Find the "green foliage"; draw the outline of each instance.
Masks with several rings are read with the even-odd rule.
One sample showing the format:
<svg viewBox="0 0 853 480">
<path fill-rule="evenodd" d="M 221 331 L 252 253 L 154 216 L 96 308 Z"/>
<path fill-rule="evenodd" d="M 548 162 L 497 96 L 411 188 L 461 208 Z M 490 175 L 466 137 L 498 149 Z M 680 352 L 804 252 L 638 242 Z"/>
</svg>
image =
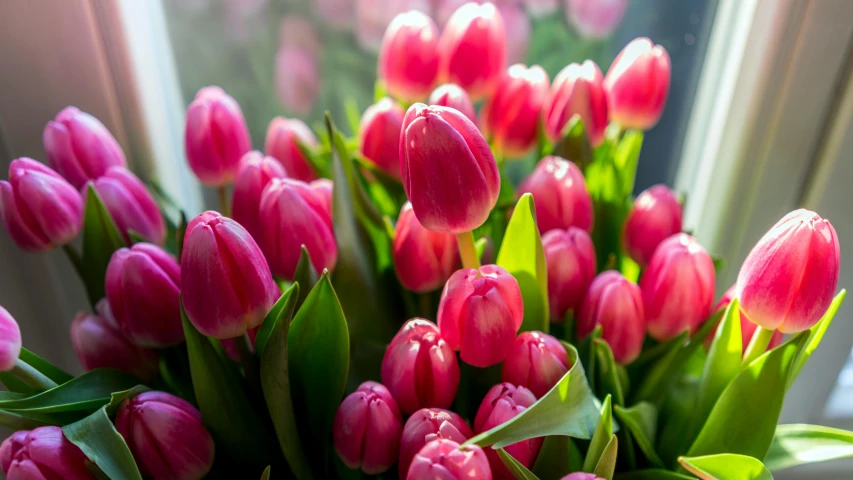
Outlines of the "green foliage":
<svg viewBox="0 0 853 480">
<path fill-rule="evenodd" d="M 86 187 L 86 202 L 82 232 L 83 243 L 82 258 L 77 261 L 75 255 L 70 253 L 73 262 L 82 279 L 91 304 L 93 308 L 98 301 L 105 296 L 104 280 L 108 264 L 114 251 L 127 246 L 113 220 L 96 190 L 91 183 Z M 67 247 L 65 252 L 72 252 L 71 248 Z"/>
<path fill-rule="evenodd" d="M 742 348 L 742 339 L 739 303 L 738 299 L 733 299 L 726 309 L 713 341 L 705 364 L 700 383 L 698 408 L 694 413 L 694 419 L 702 419 L 707 417 L 722 392 L 741 370 L 743 353 Z"/>
<path fill-rule="evenodd" d="M 657 420 L 658 413 L 656 408 L 652 405 L 646 402 L 642 402 L 630 408 L 625 408 L 618 405 L 614 407 L 615 413 L 617 418 L 621 424 L 632 436 L 649 462 L 656 468 L 663 468 L 664 464 L 656 452 L 654 447 L 656 438 Z"/>
<path fill-rule="evenodd" d="M 777 425 L 771 446 L 763 460 L 768 469 L 774 472 L 801 465 L 853 457 L 853 432 L 822 426 L 801 424 Z"/>
<path fill-rule="evenodd" d="M 268 339 L 281 321 L 286 321 L 288 325 L 297 306 L 298 299 L 302 297 L 300 283 L 295 281 L 289 288 L 284 291 L 265 318 L 258 331 L 254 342 L 254 346 L 257 356 L 261 358 L 263 357 Z"/>
<path fill-rule="evenodd" d="M 505 451 L 505 450 L 501 448 L 497 450 L 497 454 L 512 475 L 518 480 L 539 480 L 539 478 L 532 472 Z"/>
<path fill-rule="evenodd" d="M 554 479 L 561 478 L 570 472 L 580 470 L 582 466 L 583 459 L 579 450 L 569 436 L 554 435 L 545 437 L 542 446 L 533 467 L 533 473 L 539 477 L 547 479 Z"/>
<path fill-rule="evenodd" d="M 583 465 L 583 471 L 593 473 L 613 435 L 613 427 L 611 401 L 611 397 L 609 394 L 602 403 L 601 415 L 590 443 Z"/>
<path fill-rule="evenodd" d="M 686 470 L 704 480 L 773 480 L 772 475 L 759 460 L 750 456 L 733 454 L 719 454 L 699 457 L 679 457 L 679 462 Z"/>
</svg>

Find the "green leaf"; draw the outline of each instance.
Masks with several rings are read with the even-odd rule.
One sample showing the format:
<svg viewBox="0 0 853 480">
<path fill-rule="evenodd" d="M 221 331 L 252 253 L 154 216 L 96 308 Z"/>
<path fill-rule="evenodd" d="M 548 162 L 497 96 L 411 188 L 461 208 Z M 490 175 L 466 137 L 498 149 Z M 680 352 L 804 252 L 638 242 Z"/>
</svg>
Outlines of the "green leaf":
<svg viewBox="0 0 853 480">
<path fill-rule="evenodd" d="M 86 202 L 82 232 L 83 242 L 80 274 L 83 280 L 92 307 L 105 296 L 104 282 L 107 266 L 114 251 L 127 246 L 101 198 L 91 183 L 86 186 Z"/>
<path fill-rule="evenodd" d="M 593 156 L 593 151 L 588 138 L 582 121 L 579 115 L 575 115 L 569 121 L 563 131 L 561 138 L 555 145 L 552 154 L 564 158 L 573 162 L 583 170 L 592 162 Z"/>
<path fill-rule="evenodd" d="M 302 245 L 299 259 L 294 274 L 294 281 L 305 287 L 300 290 L 294 309 L 298 310 L 301 306 L 310 291 L 310 287 L 316 284 L 319 279 L 319 275 L 314 268 L 308 251 L 305 245 Z"/>
<path fill-rule="evenodd" d="M 43 359 L 34 353 L 22 347 L 19 356 L 19 358 L 59 385 L 67 382 L 74 378 L 74 377 L 58 367 L 55 366 L 48 361 Z"/>
<path fill-rule="evenodd" d="M 7 389 L 12 392 L 21 393 L 27 396 L 33 395 L 40 392 L 38 390 L 28 385 L 9 372 L 0 372 L 0 380 Z"/>
<path fill-rule="evenodd" d="M 537 476 L 504 450 L 501 448 L 496 451 L 498 456 L 513 476 L 518 480 L 540 480 Z"/>
<path fill-rule="evenodd" d="M 270 480 L 271 466 L 267 466 L 263 472 L 260 480 Z"/>
<path fill-rule="evenodd" d="M 680 457 L 679 462 L 686 470 L 704 480 L 772 480 L 773 477 L 762 462 L 750 456 L 729 453 L 696 457 Z"/>
<path fill-rule="evenodd" d="M 580 469 L 582 462 L 582 458 L 577 448 L 569 437 L 565 436 L 554 435 L 546 437 L 534 464 L 533 469 L 534 474 L 541 478 L 550 479 L 556 479 L 561 478 L 570 472 L 575 468 Z"/>
<path fill-rule="evenodd" d="M 606 395 L 612 395 L 617 405 L 624 405 L 624 397 L 619 372 L 620 366 L 616 364 L 612 351 L 607 342 L 600 338 L 593 338 L 592 345 L 593 353 L 596 357 L 595 368 L 596 384 L 596 392 L 598 397 Z"/>
<path fill-rule="evenodd" d="M 846 290 L 842 289 L 835 297 L 820 321 L 811 328 L 809 338 L 795 362 L 793 372 L 789 381 L 789 386 L 795 380 L 802 368 L 819 345 L 825 333 L 832 322 L 838 310 L 846 297 Z"/>
<path fill-rule="evenodd" d="M 615 413 L 624 428 L 629 431 L 650 463 L 655 467 L 663 468 L 664 464 L 656 452 L 654 447 L 656 438 L 657 418 L 657 409 L 651 404 L 643 402 L 629 408 L 625 408 L 618 405 L 614 407 Z"/>
<path fill-rule="evenodd" d="M 601 415 L 590 443 L 583 465 L 583 472 L 592 473 L 599 461 L 613 435 L 612 409 L 611 406 L 611 396 L 607 395 L 602 405 L 601 411 Z"/>
<path fill-rule="evenodd" d="M 697 425 L 694 430 L 695 411 L 698 400 L 699 377 L 683 376 L 673 385 L 658 412 L 658 426 L 655 445 L 656 451 L 666 466 L 672 468 L 677 466 L 677 458 L 685 452 L 685 447 L 691 443 L 701 425 Z"/>
<path fill-rule="evenodd" d="M 729 383 L 740 373 L 743 353 L 739 301 L 735 298 L 730 302 L 723 315 L 723 319 L 718 327 L 705 364 L 700 383 L 698 408 L 695 414 L 695 419 L 703 419 L 707 417 L 720 395 Z"/>
<path fill-rule="evenodd" d="M 300 282 L 294 282 L 288 289 L 284 291 L 268 313 L 263 322 L 258 330 L 254 343 L 256 354 L 259 358 L 262 358 L 269 338 L 271 334 L 281 320 L 284 319 L 289 323 L 297 304 L 297 300 L 300 296 Z"/>
<path fill-rule="evenodd" d="M 647 469 L 637 471 L 618 473 L 615 476 L 615 480 L 696 480 L 693 476 L 684 475 L 679 473 L 661 469 Z"/>
<path fill-rule="evenodd" d="M 599 460 L 593 472 L 598 477 L 608 480 L 612 480 L 615 470 L 618 451 L 618 440 L 616 435 L 612 435 Z"/>
<path fill-rule="evenodd" d="M 16 413 L 0 409 L 0 425 L 1 425 L 13 431 L 24 430 L 31 430 L 35 428 L 43 426 L 63 424 L 69 422 L 61 421 L 57 421 L 57 414 L 51 414 Z"/>
<path fill-rule="evenodd" d="M 644 135 L 642 131 L 634 130 L 628 130 L 622 138 L 617 147 L 614 156 L 614 163 L 618 171 L 622 189 L 621 190 L 622 196 L 628 197 L 633 190 L 637 167 L 642 146 Z"/>
<path fill-rule="evenodd" d="M 777 425 L 771 446 L 763 461 L 768 469 L 774 472 L 795 466 L 845 458 L 853 457 L 853 432 L 817 425 L 797 424 Z"/>
<path fill-rule="evenodd" d="M 549 326 L 549 311 L 546 264 L 541 239 L 537 225 L 534 201 L 532 194 L 526 193 L 518 201 L 507 228 L 497 259 L 497 264 L 511 273 L 518 282 L 524 302 L 524 318 L 520 331 L 538 330 L 547 333 Z"/>
<path fill-rule="evenodd" d="M 101 368 L 90 371 L 63 384 L 35 395 L 25 398 L 0 401 L 0 408 L 17 413 L 31 412 L 43 414 L 61 412 L 84 411 L 98 408 L 110 401 L 113 392 L 126 390 L 138 384 L 139 380 L 134 376 L 117 370 Z"/>
</svg>

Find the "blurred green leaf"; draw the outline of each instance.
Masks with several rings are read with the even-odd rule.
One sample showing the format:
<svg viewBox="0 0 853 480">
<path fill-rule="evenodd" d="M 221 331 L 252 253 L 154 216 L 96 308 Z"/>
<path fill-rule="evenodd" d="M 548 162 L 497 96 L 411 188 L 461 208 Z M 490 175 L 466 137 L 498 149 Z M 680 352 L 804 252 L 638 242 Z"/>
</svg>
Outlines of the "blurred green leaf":
<svg viewBox="0 0 853 480">
<path fill-rule="evenodd" d="M 626 198 L 630 196 L 633 190 L 637 168 L 644 136 L 643 132 L 638 130 L 628 130 L 622 137 L 614 153 L 614 163 L 616 167 L 621 186 L 621 195 Z"/>
<path fill-rule="evenodd" d="M 596 393 L 598 397 L 606 395 L 612 395 L 616 405 L 624 405 L 624 395 L 618 371 L 621 367 L 616 363 L 611 349 L 607 342 L 601 338 L 594 338 L 592 342 L 593 353 L 596 357 L 595 367 L 596 385 Z"/>
<path fill-rule="evenodd" d="M 554 146 L 552 154 L 571 161 L 577 165 L 583 171 L 592 163 L 593 157 L 593 151 L 580 116 L 576 114 L 569 120 L 564 129 L 561 137 Z"/>
<path fill-rule="evenodd" d="M 820 321 L 809 330 L 809 337 L 801 352 L 799 354 L 794 364 L 793 372 L 789 380 L 789 386 L 797 377 L 801 370 L 812 354 L 820 344 L 822 339 L 833 320 L 838 310 L 846 297 L 846 290 L 842 289 L 835 297 Z"/>
<path fill-rule="evenodd" d="M 613 435 L 613 424 L 612 417 L 611 396 L 607 395 L 602 405 L 601 411 L 601 415 L 589 445 L 583 465 L 583 472 L 592 473 L 602 456 Z"/>
<path fill-rule="evenodd" d="M 550 479 L 556 479 L 561 478 L 575 469 L 580 469 L 583 461 L 579 451 L 568 436 L 553 435 L 545 438 L 542 446 L 534 464 L 533 469 L 534 474 L 541 478 Z"/>
<path fill-rule="evenodd" d="M 853 432 L 817 425 L 797 424 L 777 425 L 771 446 L 763 460 L 768 469 L 774 472 L 800 465 L 853 457 Z"/>
<path fill-rule="evenodd" d="M 21 393 L 27 396 L 33 395 L 40 392 L 38 390 L 28 385 L 9 372 L 0 372 L 0 381 L 10 392 Z"/>
<path fill-rule="evenodd" d="M 82 255 L 79 272 L 83 281 L 88 297 L 93 308 L 97 302 L 105 296 L 104 280 L 108 264 L 114 251 L 127 246 L 101 198 L 90 182 L 86 187 L 86 203 L 82 233 L 83 240 Z"/>
<path fill-rule="evenodd" d="M 652 405 L 644 401 L 629 408 L 625 408 L 618 405 L 614 407 L 615 414 L 625 429 L 630 432 L 633 437 L 646 457 L 654 467 L 663 468 L 664 465 L 654 448 L 656 438 L 657 418 L 657 409 Z"/>
<path fill-rule="evenodd" d="M 350 134 L 353 136 L 359 136 L 361 116 L 362 115 L 357 102 L 354 98 L 348 97 L 344 102 L 344 108 L 346 115 L 348 125 L 350 129 Z"/>
<path fill-rule="evenodd" d="M 612 435 L 607 445 L 603 451 L 599 460 L 593 472 L 598 477 L 603 478 L 606 480 L 612 480 L 615 470 L 618 451 L 618 440 L 616 435 Z"/>
<path fill-rule="evenodd" d="M 539 480 L 539 478 L 504 450 L 501 448 L 496 450 L 498 456 L 516 480 Z"/>
<path fill-rule="evenodd" d="M 312 287 L 316 284 L 319 279 L 319 275 L 314 268 L 308 251 L 305 245 L 302 245 L 299 259 L 295 271 L 293 281 L 304 287 L 299 289 L 295 307 L 295 311 L 299 309 L 307 297 Z"/>
<path fill-rule="evenodd" d="M 20 413 L 30 412 L 43 414 L 60 412 L 87 411 L 98 408 L 109 402 L 113 392 L 126 390 L 141 382 L 134 376 L 117 370 L 101 368 L 93 370 L 51 389 L 26 398 L 0 401 L 0 408 L 11 412 Z"/>
<path fill-rule="evenodd" d="M 730 303 L 726 309 L 715 335 L 702 373 L 699 390 L 699 403 L 694 418 L 698 421 L 707 417 L 725 387 L 740 373 L 743 353 L 739 301 L 735 298 Z"/>
<path fill-rule="evenodd" d="M 270 480 L 271 468 L 271 466 L 267 466 L 263 472 L 260 480 Z"/>
<path fill-rule="evenodd" d="M 704 480 L 770 480 L 774 478 L 760 461 L 750 456 L 734 454 L 719 454 L 697 457 L 679 457 L 679 462 L 686 470 Z"/>
</svg>

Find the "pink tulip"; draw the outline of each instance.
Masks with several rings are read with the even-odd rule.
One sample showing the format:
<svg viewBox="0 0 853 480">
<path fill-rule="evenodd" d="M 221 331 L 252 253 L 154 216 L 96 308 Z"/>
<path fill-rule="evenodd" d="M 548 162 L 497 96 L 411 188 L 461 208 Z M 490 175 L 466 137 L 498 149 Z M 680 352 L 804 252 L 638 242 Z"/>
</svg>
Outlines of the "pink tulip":
<svg viewBox="0 0 853 480">
<path fill-rule="evenodd" d="M 102 176 L 91 183 L 100 196 L 124 239 L 126 243 L 131 243 L 130 232 L 134 232 L 145 240 L 160 245 L 164 243 L 166 235 L 166 226 L 161 212 L 154 198 L 141 181 L 130 171 L 122 167 L 112 167 Z"/>
<path fill-rule="evenodd" d="M 583 37 L 598 39 L 607 37 L 616 29 L 621 22 L 627 8 L 628 0 L 566 0 L 566 7 L 565 12 L 568 23 L 574 27 Z"/>
<path fill-rule="evenodd" d="M 659 244 L 669 237 L 682 231 L 682 207 L 674 192 L 664 185 L 655 185 L 641 193 L 635 201 L 634 205 L 625 222 L 623 237 L 624 247 L 631 257 L 642 267 L 647 265 Z"/>
<path fill-rule="evenodd" d="M 502 368 L 502 381 L 527 388 L 538 398 L 546 394 L 563 376 L 571 366 L 571 362 L 565 349 L 557 339 L 550 335 L 535 331 L 529 331 L 519 334 Z"/>
<path fill-rule="evenodd" d="M 352 26 L 354 10 L 353 0 L 313 0 L 311 3 L 315 15 L 334 28 L 340 30 L 348 29 Z"/>
<path fill-rule="evenodd" d="M 406 478 L 411 463 L 416 454 L 427 444 L 437 439 L 446 439 L 461 444 L 473 435 L 469 426 L 458 414 L 438 408 L 423 408 L 413 413 L 406 422 L 403 428 L 400 445 L 399 470 L 399 478 Z"/>
<path fill-rule="evenodd" d="M 494 150 L 509 157 L 520 157 L 525 155 L 535 146 L 541 112 L 548 93 L 549 81 L 547 73 L 539 65 L 528 68 L 521 64 L 517 64 L 510 67 L 499 83 L 494 94 L 485 105 L 481 114 L 481 123 L 484 127 L 484 134 L 491 139 Z"/>
<path fill-rule="evenodd" d="M 396 16 L 385 32 L 380 50 L 378 74 L 381 81 L 383 81 L 390 95 L 409 103 L 423 100 L 435 84 L 438 71 L 438 60 L 437 49 L 439 34 L 437 27 L 431 18 L 418 11 L 412 10 Z"/>
<path fill-rule="evenodd" d="M 389 176 L 397 179 L 401 179 L 399 140 L 405 112 L 402 107 L 391 99 L 386 97 L 366 109 L 362 117 L 359 135 L 361 154 Z"/>
<path fill-rule="evenodd" d="M 234 338 L 259 325 L 281 294 L 273 278 L 263 254 L 249 233 L 235 221 L 216 212 L 207 211 L 194 218 L 189 224 L 184 241 L 181 265 L 181 293 L 184 308 L 189 319 L 202 334 L 219 339 Z"/>
<path fill-rule="evenodd" d="M 102 175 L 112 166 L 126 167 L 126 160 L 122 148 L 106 127 L 95 117 L 72 106 L 61 110 L 54 120 L 49 122 L 44 129 L 43 140 L 45 151 L 50 165 L 76 188 L 80 189 L 90 180 L 94 180 Z"/>
<path fill-rule="evenodd" d="M 638 38 L 629 43 L 620 53 L 611 65 L 604 80 L 604 86 L 607 96 L 610 119 L 624 128 L 631 129 L 648 130 L 655 126 L 661 117 L 666 101 L 670 85 L 671 67 L 669 54 L 662 46 L 653 44 L 648 38 Z"/>
<path fill-rule="evenodd" d="M 356 23 L 355 28 L 356 40 L 364 48 L 371 51 L 379 51 L 385 34 L 393 20 L 400 14 L 413 10 L 429 14 L 430 10 L 429 0 L 355 0 L 355 11 Z"/>
<path fill-rule="evenodd" d="M 240 158 L 251 149 L 251 141 L 243 114 L 237 102 L 219 87 L 212 86 L 203 88 L 199 91 L 187 111 L 185 135 L 186 154 L 190 167 L 202 183 L 213 186 L 220 186 L 232 181 L 236 173 Z"/>
<path fill-rule="evenodd" d="M 803 208 L 789 213 L 763 236 L 748 255 L 739 272 L 737 283 L 737 294 L 741 303 L 741 309 L 751 322 L 766 329 L 778 330 L 783 333 L 795 333 L 811 328 L 821 317 L 830 305 L 838 283 L 840 259 L 839 241 L 833 225 L 813 212 Z"/>
<path fill-rule="evenodd" d="M 82 199 L 77 190 L 59 175 L 48 167 L 30 158 L 23 157 L 12 161 L 9 167 L 9 181 L 0 181 L 0 218 L 8 234 L 20 249 L 31 252 L 43 252 L 71 242 L 78 234 L 82 227 L 84 207 Z"/>
<path fill-rule="evenodd" d="M 411 203 L 407 202 L 403 207 L 397 221 L 392 247 L 394 264 L 398 279 L 405 288 L 420 293 L 429 292 L 440 288 L 460 264 L 456 237 L 451 234 L 434 232 L 426 229 L 417 221 Z"/>
<path fill-rule="evenodd" d="M 543 17 L 555 13 L 559 8 L 559 0 L 524 0 L 524 5 L 532 17 Z"/>
<path fill-rule="evenodd" d="M 314 56 L 319 54 L 322 46 L 316 30 L 312 23 L 306 18 L 299 15 L 285 15 L 279 22 L 279 32 L 278 43 L 279 47 L 294 47 L 305 51 Z M 314 4 L 321 3 L 328 0 L 313 1 Z"/>
<path fill-rule="evenodd" d="M 593 244 L 588 233 L 576 227 L 570 227 L 566 229 L 555 229 L 546 233 L 542 238 L 548 275 L 548 289 L 551 320 L 557 323 L 562 323 L 569 309 L 577 313 L 586 294 L 588 288 L 596 272 L 596 258 Z"/>
<path fill-rule="evenodd" d="M 242 225 L 255 238 L 259 238 L 259 211 L 261 196 L 264 189 L 273 178 L 287 178 L 287 172 L 280 162 L 269 156 L 264 156 L 260 151 L 252 151 L 243 156 L 234 184 L 232 206 L 232 218 Z"/>
<path fill-rule="evenodd" d="M 317 146 L 318 141 L 308 126 L 299 119 L 288 119 L 281 117 L 275 117 L 270 123 L 267 131 L 264 150 L 266 154 L 280 161 L 290 177 L 307 182 L 315 180 L 317 176 L 308 160 L 299 147 L 300 144 L 309 149 Z"/>
<path fill-rule="evenodd" d="M 524 307 L 518 283 L 508 271 L 496 265 L 486 265 L 478 269 L 460 269 L 451 276 L 443 290 L 438 311 L 438 324 L 443 338 L 453 350 L 460 350 L 462 360 L 471 365 L 479 367 L 486 367 L 502 362 L 507 356 L 515 340 L 516 333 L 522 324 Z"/>
<path fill-rule="evenodd" d="M 493 387 L 486 395 L 477 412 L 474 423 L 474 429 L 476 433 L 483 433 L 508 421 L 536 402 L 536 398 L 531 391 L 523 387 L 504 382 Z M 544 440 L 543 436 L 522 441 L 503 447 L 506 452 L 527 468 L 531 468 L 538 454 Z M 503 480 L 511 480 L 515 478 L 504 465 L 494 449 L 487 449 L 486 453 L 491 469 L 493 478 Z"/>
<path fill-rule="evenodd" d="M 742 309 L 739 309 L 742 341 L 742 352 L 746 352 L 748 346 L 757 328 L 756 324 L 751 322 L 745 315 Z M 713 308 L 714 312 L 726 309 L 731 302 L 735 297 L 737 285 L 735 284 L 730 287 L 719 301 Z M 782 343 L 783 338 L 783 334 L 775 330 L 768 345 L 767 350 L 773 349 Z M 716 332 L 719 327 L 718 323 L 707 337 L 705 343 L 706 348 L 710 348 Z"/>
<path fill-rule="evenodd" d="M 702 246 L 690 235 L 680 233 L 669 237 L 661 243 L 655 251 L 639 282 L 642 294 L 648 333 L 657 341 L 666 341 L 687 330 L 692 333 L 710 314 L 714 296 L 715 274 L 714 266 L 711 258 Z"/>
<path fill-rule="evenodd" d="M 479 100 L 488 96 L 498 85 L 507 63 L 506 39 L 504 23 L 496 7 L 489 3 L 482 5 L 467 2 L 457 10 L 448 20 L 438 44 L 439 62 L 439 80 L 444 83 L 449 82 L 454 83 L 465 89 L 473 100 Z"/>
<path fill-rule="evenodd" d="M 71 340 L 78 358 L 86 371 L 98 368 L 113 368 L 135 375 L 145 382 L 149 381 L 157 374 L 159 366 L 159 355 L 157 350 L 139 347 L 135 345 L 123 334 L 119 325 L 113 316 L 109 304 L 106 299 L 102 299 L 96 306 L 97 313 L 79 312 L 71 324 Z"/>
<path fill-rule="evenodd" d="M 95 476 L 86 466 L 89 461 L 78 447 L 65 438 L 60 427 L 52 426 L 43 426 L 30 431 L 23 430 L 14 433 L 0 444 L 0 464 L 7 480 L 51 480 L 55 479 L 72 480 L 95 480 Z"/>
<path fill-rule="evenodd" d="M 545 132 L 552 141 L 558 141 L 562 136 L 564 130 L 574 115 L 579 115 L 591 145 L 596 148 L 603 142 L 608 122 L 607 100 L 603 86 L 604 77 L 596 64 L 592 60 L 587 60 L 581 65 L 573 63 L 567 66 L 560 71 L 554 81 L 544 107 L 543 114 Z"/>
<path fill-rule="evenodd" d="M 20 329 L 16 321 L 7 310 L 0 306 L 0 371 L 5 372 L 12 370 L 18 360 L 22 344 Z"/>
<path fill-rule="evenodd" d="M 513 3 L 504 3 L 497 6 L 505 27 L 505 35 L 507 58 L 509 64 L 523 62 L 526 56 L 531 34 L 531 23 L 525 12 L 519 4 Z"/>
<path fill-rule="evenodd" d="M 361 384 L 357 390 L 344 399 L 335 416 L 333 426 L 333 441 L 336 452 L 345 465 L 352 469 L 360 469 L 365 473 L 373 475 L 387 471 L 397 460 L 402 428 L 402 418 L 393 397 L 383 385 L 369 381 Z"/>
<path fill-rule="evenodd" d="M 605 480 L 603 477 L 599 477 L 592 473 L 579 472 L 575 472 L 565 476 L 560 480 Z"/>
<path fill-rule="evenodd" d="M 473 122 L 476 122 L 476 116 L 473 104 L 468 95 L 462 88 L 454 84 L 443 84 L 438 87 L 431 93 L 427 103 L 430 105 L 442 106 L 455 109 L 464 115 Z"/>
<path fill-rule="evenodd" d="M 184 480 L 198 480 L 205 477 L 213 466 L 215 445 L 211 436 L 203 424 L 201 413 L 189 403 L 171 394 L 158 391 L 147 391 L 123 402 L 116 415 L 115 426 L 127 443 L 142 474 L 149 478 Z"/>
<path fill-rule="evenodd" d="M 309 187 L 313 190 L 320 200 L 325 211 L 327 211 L 330 217 L 332 216 L 333 194 L 333 184 L 332 180 L 322 178 L 313 181 L 309 183 Z"/>
<path fill-rule="evenodd" d="M 426 228 L 432 231 L 457 234 L 470 231 L 484 223 L 497 201 L 500 188 L 500 175 L 493 155 L 487 143 L 475 125 L 466 117 L 454 109 L 417 103 L 410 107 L 404 119 L 399 145 L 403 185 L 419 222 Z"/>
<path fill-rule="evenodd" d="M 296 47 L 284 46 L 278 50 L 275 59 L 275 91 L 279 100 L 284 107 L 291 112 L 300 115 L 308 115 L 314 107 L 320 88 L 320 81 L 316 59 L 309 50 Z"/>
<path fill-rule="evenodd" d="M 470 479 L 485 480 L 492 480 L 492 475 L 486 455 L 480 447 L 475 445 L 469 445 L 462 448 L 459 443 L 449 439 L 439 438 L 428 442 L 413 458 L 408 471 L 407 480 L 466 480 Z"/>
<path fill-rule="evenodd" d="M 521 184 L 517 194 L 519 198 L 525 193 L 533 194 L 539 232 L 546 233 L 554 228 L 567 229 L 572 226 L 582 229 L 588 232 L 592 230 L 593 216 L 592 200 L 588 192 L 582 172 L 575 164 L 562 158 L 554 156 L 549 156 L 542 159 L 534 171 Z"/>
<path fill-rule="evenodd" d="M 645 313 L 641 290 L 637 285 L 629 281 L 617 271 L 609 270 L 598 275 L 592 282 L 580 308 L 577 320 L 577 332 L 580 339 L 590 334 L 598 324 L 602 327 L 602 337 L 609 345 L 617 362 L 623 365 L 629 364 L 639 356 L 645 336 Z"/>
</svg>

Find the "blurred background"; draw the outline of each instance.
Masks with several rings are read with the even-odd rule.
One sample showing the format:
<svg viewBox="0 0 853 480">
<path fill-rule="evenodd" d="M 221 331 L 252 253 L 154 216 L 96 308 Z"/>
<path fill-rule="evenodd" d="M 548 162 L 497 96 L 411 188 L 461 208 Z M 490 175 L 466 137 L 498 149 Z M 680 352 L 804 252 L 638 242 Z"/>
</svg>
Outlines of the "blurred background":
<svg viewBox="0 0 853 480">
<path fill-rule="evenodd" d="M 647 36 L 667 49 L 672 59 L 672 86 L 662 121 L 646 135 L 636 184 L 637 192 L 659 182 L 672 185 L 687 197 L 686 223 L 710 252 L 728 261 L 718 278 L 719 293 L 734 281 L 740 263 L 758 238 L 786 212 L 803 205 L 834 222 L 844 252 L 853 256 L 853 192 L 853 80 L 853 0 L 494 0 L 505 19 L 510 62 L 542 65 L 552 79 L 566 64 L 592 58 L 605 72 L 621 48 L 636 36 Z M 188 172 L 183 152 L 183 112 L 200 87 L 219 84 L 240 103 L 251 131 L 255 148 L 262 148 L 267 125 L 274 116 L 297 117 L 314 126 L 328 109 L 339 125 L 347 125 L 345 104 L 350 101 L 362 111 L 373 102 L 378 48 L 386 26 L 396 14 L 413 8 L 431 15 L 440 28 L 462 0 L 3 0 L 0 6 L 0 164 L 3 179 L 10 160 L 22 156 L 45 160 L 41 139 L 43 127 L 63 106 L 74 105 L 100 118 L 125 148 L 131 168 L 146 180 L 155 179 L 192 214 L 202 211 L 209 196 Z M 37 256 L 19 252 L 4 231 L 0 233 L 0 301 L 21 323 L 25 346 L 70 370 L 80 372 L 67 332 L 75 312 L 85 308 L 84 294 L 70 265 L 60 252 Z M 853 429 L 853 302 L 847 301 L 810 365 L 790 391 L 781 421 L 817 423 Z M 776 478 L 850 478 L 853 463 L 840 462 L 785 471 Z M 844 257 L 839 285 L 853 289 L 853 266 Z"/>
</svg>

